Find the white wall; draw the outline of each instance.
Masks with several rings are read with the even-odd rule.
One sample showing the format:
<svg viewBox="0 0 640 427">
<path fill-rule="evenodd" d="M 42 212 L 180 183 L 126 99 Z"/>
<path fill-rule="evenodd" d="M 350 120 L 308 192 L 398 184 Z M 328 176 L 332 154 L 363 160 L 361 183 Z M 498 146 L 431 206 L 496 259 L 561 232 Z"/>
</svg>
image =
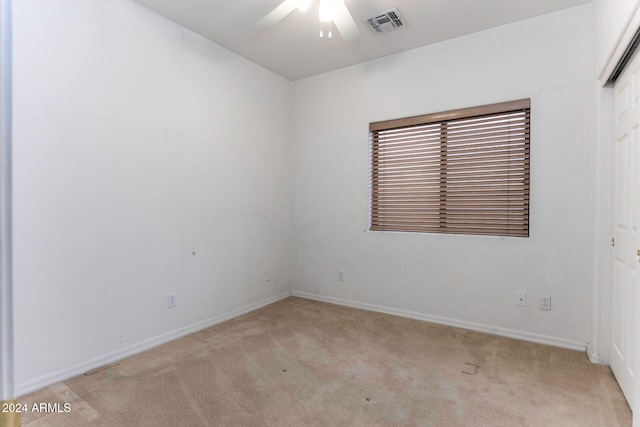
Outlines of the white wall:
<svg viewBox="0 0 640 427">
<path fill-rule="evenodd" d="M 127 0 L 22 0 L 14 2 L 14 101 L 14 253 L 16 380 L 19 395 L 167 340 L 290 293 L 289 271 L 291 220 L 291 83 Z M 167 309 L 166 295 L 177 292 L 177 308 Z M 272 269 L 273 281 L 265 281 L 265 269 Z"/>
<path fill-rule="evenodd" d="M 448 323 L 584 350 L 588 337 L 589 184 L 592 171 L 593 65 L 593 10 L 589 4 L 459 38 L 303 80 L 294 83 L 294 294 Z M 370 122 L 523 98 L 532 98 L 530 238 L 510 238 L 368 232 L 368 126 Z M 538 295 L 552 296 L 552 311 L 538 310 Z M 529 299 L 526 309 L 515 305 L 515 291 L 526 291 Z M 337 281 L 337 270 L 344 270 L 345 281 Z"/>
</svg>

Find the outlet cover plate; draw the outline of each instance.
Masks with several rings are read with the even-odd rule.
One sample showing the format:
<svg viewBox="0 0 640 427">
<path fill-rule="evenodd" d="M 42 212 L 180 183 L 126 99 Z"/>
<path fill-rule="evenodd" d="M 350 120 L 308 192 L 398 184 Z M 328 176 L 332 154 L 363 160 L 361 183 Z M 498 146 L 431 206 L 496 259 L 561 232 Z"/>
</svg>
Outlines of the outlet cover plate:
<svg viewBox="0 0 640 427">
<path fill-rule="evenodd" d="M 167 295 L 167 306 L 168 308 L 172 308 L 176 307 L 176 293 L 171 293 Z"/>
<path fill-rule="evenodd" d="M 551 300 L 550 296 L 545 295 L 541 295 L 540 298 L 540 304 L 539 306 L 540 310 L 551 310 Z"/>
</svg>

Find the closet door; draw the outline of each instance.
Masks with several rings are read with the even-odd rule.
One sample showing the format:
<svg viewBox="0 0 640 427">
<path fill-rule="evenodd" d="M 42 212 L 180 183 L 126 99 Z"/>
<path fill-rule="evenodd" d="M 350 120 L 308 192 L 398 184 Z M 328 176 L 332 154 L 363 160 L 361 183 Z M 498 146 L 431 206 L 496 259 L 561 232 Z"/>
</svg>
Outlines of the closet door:
<svg viewBox="0 0 640 427">
<path fill-rule="evenodd" d="M 635 341 L 638 341 L 634 325 L 637 308 L 635 303 L 638 290 L 640 259 L 640 238 L 639 234 L 640 212 L 640 55 L 636 54 L 616 82 L 614 88 L 614 95 L 613 196 L 612 283 L 612 340 L 610 359 L 611 367 L 632 409 L 634 400 L 633 393 L 635 369 L 634 363 Z"/>
</svg>

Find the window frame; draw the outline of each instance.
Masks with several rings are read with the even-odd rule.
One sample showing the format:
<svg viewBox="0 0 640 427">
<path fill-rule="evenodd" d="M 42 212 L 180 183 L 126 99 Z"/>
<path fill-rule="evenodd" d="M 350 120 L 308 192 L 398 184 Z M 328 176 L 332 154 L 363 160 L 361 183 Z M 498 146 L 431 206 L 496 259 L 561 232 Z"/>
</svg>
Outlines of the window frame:
<svg viewBox="0 0 640 427">
<path fill-rule="evenodd" d="M 369 231 L 480 235 L 493 236 L 530 237 L 529 215 L 530 203 L 530 98 L 513 101 L 370 123 L 369 128 L 369 162 L 370 180 Z M 384 144 L 399 146 L 403 143 L 404 156 L 397 156 L 389 170 L 411 163 L 413 148 L 417 147 L 418 156 L 425 156 L 424 146 L 428 143 L 431 151 L 439 149 L 440 161 L 435 160 L 438 156 L 432 153 L 429 159 L 430 166 L 410 166 L 412 183 L 427 181 L 423 176 L 431 175 L 432 187 L 438 187 L 436 174 L 440 174 L 440 193 L 437 204 L 433 201 L 435 192 L 430 186 L 431 200 L 414 198 L 413 203 L 404 201 L 402 207 L 391 199 L 400 197 L 393 191 L 405 194 L 410 192 L 409 186 L 401 184 L 404 178 L 389 172 L 390 178 L 385 178 Z M 478 141 L 471 139 L 477 134 L 464 131 L 466 141 L 460 143 L 461 138 L 447 128 L 457 129 L 477 121 L 480 130 L 484 126 L 495 126 L 503 136 L 488 138 L 492 144 L 478 143 L 486 136 L 469 125 L 465 128 L 477 132 Z M 473 162 L 467 160 L 463 167 L 468 171 L 459 174 L 457 190 L 451 190 L 453 179 L 447 175 L 455 176 L 449 169 L 456 171 L 456 166 L 447 166 L 447 162 L 460 164 L 462 157 L 471 155 Z M 430 132 L 426 143 L 413 137 L 404 139 L 416 141 L 403 142 L 400 137 L 384 136 L 398 131 L 410 133 L 412 129 L 421 130 L 421 135 Z M 485 150 L 493 150 L 500 155 L 500 166 L 487 166 Z M 462 156 L 448 153 L 447 143 L 452 145 L 451 152 L 461 153 L 461 147 L 455 145 L 466 144 L 463 148 L 467 152 Z M 479 195 L 483 201 L 474 201 L 472 196 L 465 196 L 472 188 L 475 196 Z M 395 190 L 387 190 L 383 183 L 394 181 Z M 481 180 L 492 179 L 492 185 L 472 183 Z M 421 217 L 419 212 L 427 212 L 423 205 L 429 205 L 430 212 Z M 497 125 L 481 125 L 492 121 L 501 123 Z M 470 178 L 474 173 L 484 178 Z M 438 125 L 442 135 L 436 136 Z M 456 200 L 457 206 L 447 198 Z M 468 187 L 463 187 L 466 178 Z M 458 191 L 455 199 L 451 195 Z M 483 207 L 482 202 L 491 208 Z M 494 190 L 501 185 L 501 190 Z"/>
</svg>

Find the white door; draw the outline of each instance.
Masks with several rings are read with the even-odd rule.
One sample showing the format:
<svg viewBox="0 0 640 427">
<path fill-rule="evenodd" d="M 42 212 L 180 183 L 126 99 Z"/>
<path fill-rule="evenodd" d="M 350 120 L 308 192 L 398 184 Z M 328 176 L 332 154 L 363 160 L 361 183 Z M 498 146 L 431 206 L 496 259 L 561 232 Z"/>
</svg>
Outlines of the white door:
<svg viewBox="0 0 640 427">
<path fill-rule="evenodd" d="M 635 305 L 640 263 L 640 238 L 639 234 L 640 212 L 640 55 L 636 54 L 616 82 L 614 88 L 614 132 L 613 157 L 614 161 L 612 265 L 612 341 L 610 359 L 611 367 L 629 404 L 633 408 L 634 368 L 634 353 L 637 339 L 635 335 Z"/>
</svg>

